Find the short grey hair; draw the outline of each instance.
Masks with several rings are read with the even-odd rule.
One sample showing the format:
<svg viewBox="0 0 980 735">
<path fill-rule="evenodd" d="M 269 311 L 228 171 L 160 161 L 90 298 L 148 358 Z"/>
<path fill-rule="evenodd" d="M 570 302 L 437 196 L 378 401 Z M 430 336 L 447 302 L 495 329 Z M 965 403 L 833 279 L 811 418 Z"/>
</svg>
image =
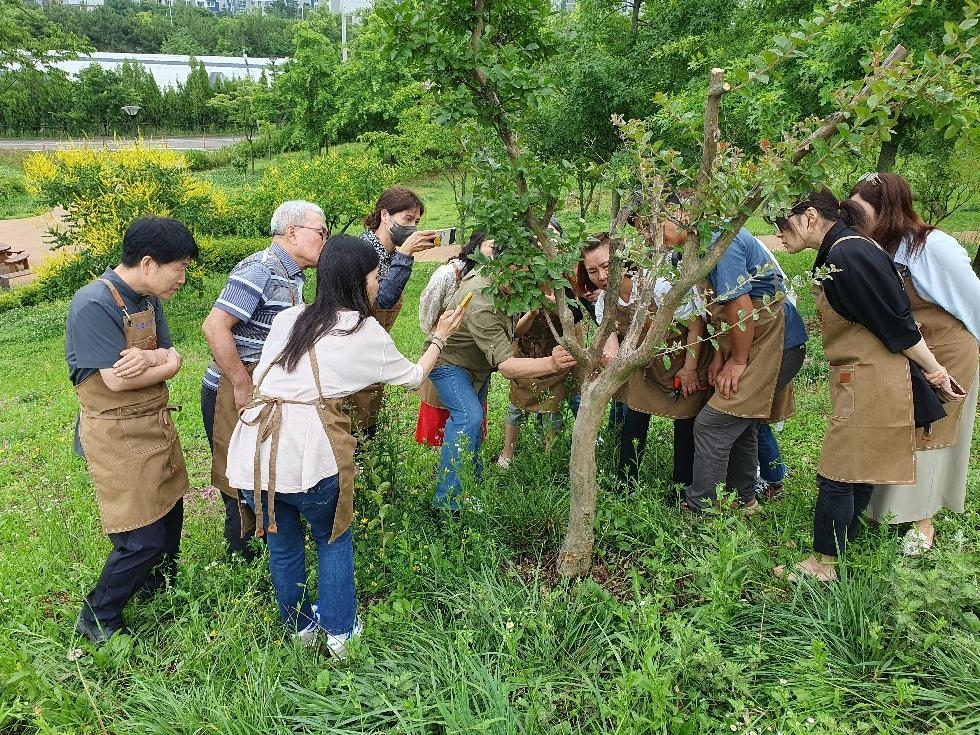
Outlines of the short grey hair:
<svg viewBox="0 0 980 735">
<path fill-rule="evenodd" d="M 284 235 L 288 226 L 297 226 L 305 224 L 308 215 L 312 213 L 325 219 L 324 213 L 321 207 L 314 203 L 303 200 L 291 200 L 281 203 L 272 215 L 270 229 L 272 236 Z"/>
</svg>

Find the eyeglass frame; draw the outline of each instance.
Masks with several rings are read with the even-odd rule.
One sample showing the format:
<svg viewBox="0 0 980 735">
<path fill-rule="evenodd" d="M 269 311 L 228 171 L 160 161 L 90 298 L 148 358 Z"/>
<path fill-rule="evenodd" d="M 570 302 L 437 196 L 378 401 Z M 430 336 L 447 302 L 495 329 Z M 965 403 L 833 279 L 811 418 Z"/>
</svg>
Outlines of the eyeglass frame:
<svg viewBox="0 0 980 735">
<path fill-rule="evenodd" d="M 323 240 L 327 239 L 331 233 L 330 228 L 326 227 L 315 227 L 297 224 L 291 226 L 299 228 L 307 229 L 318 232 Z"/>
</svg>

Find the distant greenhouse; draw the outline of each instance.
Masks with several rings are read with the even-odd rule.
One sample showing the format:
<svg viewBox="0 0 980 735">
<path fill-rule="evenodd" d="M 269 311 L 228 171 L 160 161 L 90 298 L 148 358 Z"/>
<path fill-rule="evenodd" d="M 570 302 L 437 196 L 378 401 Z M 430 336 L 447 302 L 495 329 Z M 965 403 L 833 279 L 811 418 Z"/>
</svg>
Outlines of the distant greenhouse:
<svg viewBox="0 0 980 735">
<path fill-rule="evenodd" d="M 105 68 L 117 71 L 124 61 L 138 62 L 152 75 L 158 87 L 163 89 L 185 83 L 191 72 L 190 56 L 184 55 L 96 52 L 80 56 L 77 60 L 56 61 L 55 66 L 74 76 L 83 69 L 96 63 Z M 286 59 L 250 57 L 244 54 L 236 57 L 226 56 L 194 56 L 196 61 L 204 66 L 213 85 L 217 80 L 249 77 L 257 81 L 264 70 L 268 74 L 274 68 L 282 68 Z"/>
</svg>

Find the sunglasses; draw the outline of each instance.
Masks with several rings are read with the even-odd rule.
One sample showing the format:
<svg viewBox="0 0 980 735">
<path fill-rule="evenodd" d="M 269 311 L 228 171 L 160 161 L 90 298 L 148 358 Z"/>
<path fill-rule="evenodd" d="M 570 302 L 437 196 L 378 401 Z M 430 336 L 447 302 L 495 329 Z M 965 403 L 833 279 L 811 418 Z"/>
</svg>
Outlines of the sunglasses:
<svg viewBox="0 0 980 735">
<path fill-rule="evenodd" d="M 870 185 L 875 186 L 881 186 L 881 180 L 880 176 L 878 172 L 869 172 L 864 174 L 859 178 L 857 183 L 861 183 L 866 182 Z"/>
</svg>

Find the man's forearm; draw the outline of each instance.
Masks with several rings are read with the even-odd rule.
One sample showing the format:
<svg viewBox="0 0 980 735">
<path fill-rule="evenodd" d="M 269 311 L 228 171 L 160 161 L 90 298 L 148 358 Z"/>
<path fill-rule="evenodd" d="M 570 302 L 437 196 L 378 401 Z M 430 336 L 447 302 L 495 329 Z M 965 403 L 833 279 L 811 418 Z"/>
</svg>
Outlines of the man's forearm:
<svg viewBox="0 0 980 735">
<path fill-rule="evenodd" d="M 747 364 L 754 336 L 755 321 L 751 317 L 753 306 L 749 295 L 743 294 L 725 305 L 724 310 L 725 321 L 731 326 L 729 330 L 731 351 L 729 359 L 741 364 Z"/>
</svg>

